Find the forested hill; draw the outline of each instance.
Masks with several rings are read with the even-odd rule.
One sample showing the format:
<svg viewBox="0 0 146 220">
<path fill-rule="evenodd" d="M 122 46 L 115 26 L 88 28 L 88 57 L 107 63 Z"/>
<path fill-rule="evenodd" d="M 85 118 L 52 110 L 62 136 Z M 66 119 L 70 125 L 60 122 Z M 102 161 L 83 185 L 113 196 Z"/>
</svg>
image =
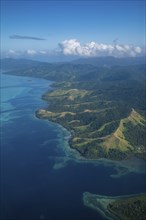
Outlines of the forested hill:
<svg viewBox="0 0 146 220">
<path fill-rule="evenodd" d="M 1 65 L 0 66 L 2 70 L 20 70 L 22 69 L 34 67 L 40 64 L 42 62 L 30 60 L 24 59 L 20 59 L 4 58 L 6 59 L 1 59 L 0 62 Z"/>
<path fill-rule="evenodd" d="M 139 58 L 140 62 L 130 63 L 126 60 L 125 65 L 118 65 L 112 61 L 112 65 L 96 65 L 86 64 L 64 63 L 45 63 L 30 61 L 25 61 L 23 67 L 23 61 L 21 60 L 11 60 L 11 64 L 9 67 L 9 60 L 3 60 L 1 61 L 3 69 L 9 70 L 5 73 L 22 76 L 26 76 L 39 77 L 55 81 L 54 86 L 55 90 L 49 92 L 43 95 L 43 97 L 49 104 L 48 108 L 39 110 L 36 113 L 37 117 L 47 119 L 60 124 L 65 127 L 71 132 L 72 136 L 70 140 L 70 146 L 79 151 L 82 156 L 93 159 L 100 158 L 105 158 L 117 160 L 121 160 L 133 156 L 137 156 L 146 159 L 146 84 L 145 77 L 146 71 L 145 62 L 141 63 L 141 59 Z M 13 61 L 15 65 L 13 67 Z"/>
<path fill-rule="evenodd" d="M 97 66 L 89 64 L 84 64 L 68 63 L 48 63 L 22 59 L 1 59 L 1 69 L 8 72 L 10 74 L 20 75 L 24 76 L 28 76 L 39 77 L 51 80 L 58 81 L 94 81 L 96 80 L 105 81 L 134 80 L 143 81 L 145 77 L 145 67 L 144 58 L 126 58 L 129 60 L 110 57 L 109 58 L 97 58 Z M 111 64 L 107 66 L 103 65 L 98 65 L 102 59 L 103 64 L 107 62 Z M 95 61 L 95 58 L 88 58 L 89 62 L 90 63 L 91 60 Z M 119 63 L 122 64 L 123 65 L 119 65 Z"/>
<path fill-rule="evenodd" d="M 110 56 L 109 56 L 107 57 L 99 57 L 83 58 L 72 61 L 71 64 L 85 64 L 102 67 L 121 66 L 136 65 L 145 64 L 145 57 L 136 57 L 118 58 Z M 33 67 L 37 66 L 41 64 L 46 65 L 44 64 L 48 64 L 49 67 L 50 62 L 41 62 L 32 60 L 24 59 L 18 59 L 6 58 L 0 60 L 1 64 L 1 69 L 8 70 L 13 70 L 17 69 Z M 62 63 L 54 63 L 58 65 Z M 66 64 L 65 62 L 64 64 Z"/>
</svg>

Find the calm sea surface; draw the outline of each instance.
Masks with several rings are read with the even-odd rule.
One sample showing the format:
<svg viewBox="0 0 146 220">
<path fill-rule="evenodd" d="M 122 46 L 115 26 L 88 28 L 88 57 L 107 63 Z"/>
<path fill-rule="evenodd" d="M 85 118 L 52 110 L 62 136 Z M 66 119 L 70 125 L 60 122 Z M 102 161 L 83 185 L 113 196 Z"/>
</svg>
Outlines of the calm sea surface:
<svg viewBox="0 0 146 220">
<path fill-rule="evenodd" d="M 101 163 L 96 163 L 79 162 L 73 159 L 65 150 L 66 146 L 65 142 L 67 133 L 59 126 L 50 122 L 38 119 L 34 116 L 37 109 L 46 107 L 48 104 L 41 100 L 41 95 L 51 88 L 50 86 L 51 82 L 41 79 L 5 75 L 1 74 L 1 127 L 0 131 L 1 137 L 1 201 L 1 220 L 82 220 L 102 220 L 103 218 L 95 211 L 84 206 L 82 200 L 82 196 L 85 191 L 102 195 L 113 196 L 145 192 L 146 181 L 144 173 L 131 172 L 118 178 L 114 178 L 110 175 L 117 174 L 113 166 L 106 166 Z"/>
</svg>

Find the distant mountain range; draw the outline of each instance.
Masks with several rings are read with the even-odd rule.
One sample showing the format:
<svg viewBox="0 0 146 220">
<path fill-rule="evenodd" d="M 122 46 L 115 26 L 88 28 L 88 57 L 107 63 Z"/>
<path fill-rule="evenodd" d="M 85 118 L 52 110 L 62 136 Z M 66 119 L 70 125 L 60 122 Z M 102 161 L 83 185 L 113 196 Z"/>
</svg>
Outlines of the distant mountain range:
<svg viewBox="0 0 146 220">
<path fill-rule="evenodd" d="M 78 59 L 71 62 L 66 62 L 60 63 L 62 62 L 53 63 L 43 62 L 31 60 L 23 59 L 16 59 L 8 58 L 2 59 L 0 60 L 1 64 L 1 69 L 4 70 L 13 70 L 24 69 L 39 66 L 43 64 L 43 66 L 53 64 L 53 66 L 59 65 L 64 65 L 68 66 L 69 64 L 72 65 L 91 65 L 101 67 L 121 66 L 145 64 L 145 57 L 136 57 L 118 58 L 113 57 L 108 56 L 110 57 L 100 57 L 84 58 Z"/>
<path fill-rule="evenodd" d="M 97 66 L 116 66 L 114 65 L 122 66 L 133 65 L 144 64 L 146 62 L 145 57 L 129 57 L 121 58 L 117 58 L 110 56 L 106 56 L 108 57 L 97 57 L 87 58 L 83 58 L 73 61 L 74 64 L 89 64 Z"/>
<path fill-rule="evenodd" d="M 41 62 L 42 64 L 42 62 L 30 60 L 24 59 L 20 59 L 4 58 L 6 59 L 1 59 L 0 61 L 1 65 L 0 66 L 1 66 L 1 70 L 15 70 L 27 68 L 31 68 L 32 66 L 36 66 L 40 64 Z"/>
</svg>

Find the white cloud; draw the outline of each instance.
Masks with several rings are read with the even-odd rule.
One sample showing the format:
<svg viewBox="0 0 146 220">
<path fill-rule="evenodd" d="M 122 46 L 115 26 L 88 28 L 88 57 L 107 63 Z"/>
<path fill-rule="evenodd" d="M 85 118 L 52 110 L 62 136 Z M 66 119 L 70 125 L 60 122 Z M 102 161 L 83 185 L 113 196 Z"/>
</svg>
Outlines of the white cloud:
<svg viewBox="0 0 146 220">
<path fill-rule="evenodd" d="M 93 41 L 83 44 L 78 40 L 76 39 L 68 39 L 70 40 L 65 40 L 59 44 L 58 48 L 51 51 L 47 49 L 43 49 L 37 50 L 30 48 L 24 51 L 22 51 L 11 49 L 7 51 L 3 51 L 2 53 L 3 57 L 7 57 L 16 58 L 20 57 L 21 58 L 40 58 L 45 59 L 43 58 L 57 57 L 57 56 L 61 57 L 62 55 L 71 56 L 92 57 L 99 56 L 97 57 L 104 56 L 125 57 L 130 57 L 141 56 L 145 54 L 145 48 L 143 47 L 125 44 L 126 45 L 114 44 L 110 44 L 98 43 Z"/>
<path fill-rule="evenodd" d="M 88 56 L 113 56 L 117 57 L 130 56 L 134 56 L 141 55 L 144 53 L 143 49 L 139 46 L 128 45 L 124 45 L 114 44 L 115 45 L 109 44 L 97 43 L 93 41 L 82 45 L 77 39 L 68 39 L 70 40 L 66 40 L 60 43 L 59 44 L 60 52 L 65 55 L 69 55 Z"/>
<path fill-rule="evenodd" d="M 32 49 L 29 49 L 25 52 L 29 55 L 36 55 L 37 53 L 38 52 Z"/>
<path fill-rule="evenodd" d="M 11 49 L 7 52 L 10 54 L 15 54 L 17 53 L 13 50 Z"/>
<path fill-rule="evenodd" d="M 142 51 L 143 50 L 139 47 L 137 45 L 134 49 L 136 53 L 141 53 Z"/>
<path fill-rule="evenodd" d="M 38 52 L 41 54 L 45 54 L 43 55 L 47 54 L 47 51 L 42 50 Z"/>
<path fill-rule="evenodd" d="M 46 55 L 47 56 L 49 54 L 47 50 L 40 50 L 28 49 L 24 51 L 18 51 L 11 49 L 7 51 L 2 51 L 1 53 L 3 57 L 12 58 L 18 58 L 18 57 L 22 58 L 24 57 L 26 58 L 29 57 L 27 58 L 32 57 L 42 56 Z"/>
<path fill-rule="evenodd" d="M 18 56 L 19 54 L 19 52 L 15 50 L 11 49 L 7 52 L 7 56 L 8 55 L 12 56 L 10 55 L 14 56 Z"/>
</svg>

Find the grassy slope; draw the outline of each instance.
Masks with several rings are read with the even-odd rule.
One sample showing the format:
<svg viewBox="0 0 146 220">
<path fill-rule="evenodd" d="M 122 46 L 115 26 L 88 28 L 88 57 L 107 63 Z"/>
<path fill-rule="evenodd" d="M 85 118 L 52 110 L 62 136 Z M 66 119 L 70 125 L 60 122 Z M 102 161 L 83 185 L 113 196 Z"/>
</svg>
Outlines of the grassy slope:
<svg viewBox="0 0 146 220">
<path fill-rule="evenodd" d="M 58 90 L 52 91 L 44 95 L 44 99 L 50 102 L 50 105 L 47 110 L 41 110 L 37 112 L 37 117 L 48 119 L 53 121 L 59 123 L 71 131 L 72 135 L 70 142 L 71 146 L 76 149 L 84 156 L 88 158 L 96 158 L 103 157 L 113 159 L 124 159 L 132 155 L 141 154 L 145 153 L 145 142 L 143 145 L 133 146 L 133 144 L 126 136 L 129 132 L 127 126 L 130 122 L 133 127 L 138 126 L 140 130 L 142 126 L 145 129 L 146 122 L 143 116 L 136 112 L 133 108 L 128 116 L 124 118 L 119 114 L 119 109 L 115 106 L 114 102 L 110 102 L 106 100 L 102 100 L 102 105 L 100 98 L 94 94 L 94 91 L 82 89 L 74 89 L 68 88 L 63 87 L 63 89 L 59 88 Z M 100 103 L 99 108 L 98 106 L 98 102 Z M 94 104 L 97 102 L 97 105 Z"/>
<path fill-rule="evenodd" d="M 104 140 L 103 144 L 107 149 L 110 148 L 118 148 L 123 151 L 126 151 L 130 149 L 130 150 L 134 150 L 134 148 L 131 143 L 127 140 L 124 134 L 127 132 L 126 129 L 128 123 L 131 122 L 131 123 L 133 126 L 133 127 L 137 125 L 144 127 L 145 127 L 146 121 L 140 114 L 133 109 L 132 110 L 129 116 L 126 118 L 120 120 L 119 126 L 114 133 L 113 133 L 108 137 Z"/>
</svg>

